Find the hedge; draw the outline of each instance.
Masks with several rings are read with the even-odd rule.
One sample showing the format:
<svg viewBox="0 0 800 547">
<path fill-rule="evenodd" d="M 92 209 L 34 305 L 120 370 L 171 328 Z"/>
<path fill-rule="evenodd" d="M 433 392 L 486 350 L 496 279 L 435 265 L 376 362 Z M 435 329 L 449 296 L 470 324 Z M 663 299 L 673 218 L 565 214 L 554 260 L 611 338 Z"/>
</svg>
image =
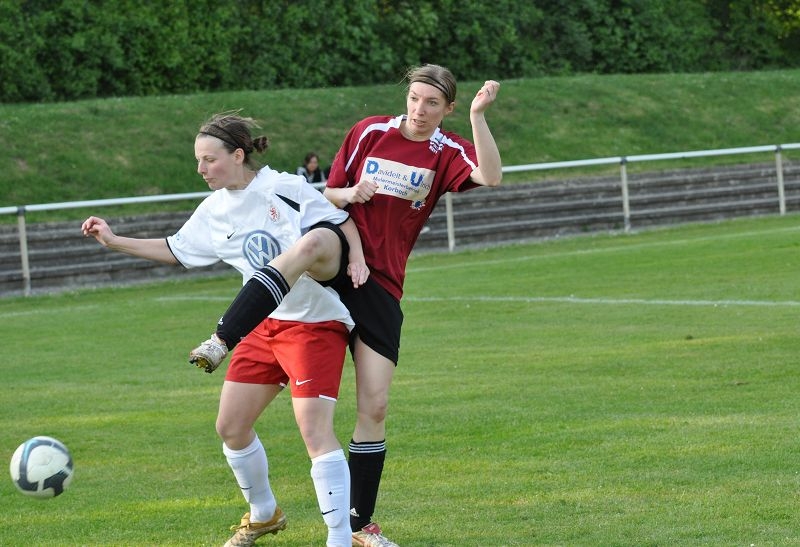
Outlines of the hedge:
<svg viewBox="0 0 800 547">
<path fill-rule="evenodd" d="M 800 13 L 793 0 L 754 0 L 746 3 L 715 0 L 405 0 L 278 0 L 221 2 L 214 0 L 31 0 L 0 1 L 0 102 L 66 101 L 87 98 L 273 88 L 363 85 L 398 82 L 408 67 L 428 61 L 449 66 L 459 79 L 516 78 L 584 72 L 607 73 L 686 72 L 800 67 Z"/>
</svg>

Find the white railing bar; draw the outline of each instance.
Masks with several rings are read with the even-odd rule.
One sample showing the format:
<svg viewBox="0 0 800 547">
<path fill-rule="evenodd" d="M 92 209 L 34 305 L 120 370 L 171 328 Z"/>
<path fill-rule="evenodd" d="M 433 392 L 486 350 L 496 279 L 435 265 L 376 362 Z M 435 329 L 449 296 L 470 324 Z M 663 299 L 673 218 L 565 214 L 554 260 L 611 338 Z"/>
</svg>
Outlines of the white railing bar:
<svg viewBox="0 0 800 547">
<path fill-rule="evenodd" d="M 22 212 L 29 212 L 44 211 L 79 208 L 134 204 L 139 203 L 159 202 L 188 200 L 205 198 L 213 192 L 210 191 L 190 193 L 156 195 L 135 197 L 77 201 L 56 203 L 36 204 L 21 206 L 0 207 L 0 215 L 7 214 L 16 214 Z M 314 187 L 321 190 L 325 187 L 324 183 L 314 183 Z"/>
<path fill-rule="evenodd" d="M 504 173 L 541 170 L 554 169 L 573 167 L 590 166 L 601 165 L 618 164 L 622 161 L 622 157 L 609 157 L 583 160 L 576 160 L 557 162 L 540 163 L 512 166 L 507 166 L 502 169 Z"/>
<path fill-rule="evenodd" d="M 85 207 L 121 205 L 140 203 L 188 200 L 207 197 L 212 192 L 195 192 L 197 193 L 171 194 L 123 198 L 117 198 L 94 200 L 76 201 L 59 203 L 39 204 L 27 205 L 23 207 L 26 212 L 44 211 L 60 209 L 85 208 Z"/>
<path fill-rule="evenodd" d="M 626 162 L 649 161 L 703 157 L 796 149 L 800 149 L 800 143 L 789 143 L 778 145 L 768 145 L 748 147 L 655 154 L 610 157 L 590 159 L 530 164 L 503 167 L 503 173 L 602 165 L 619 164 Z M 210 195 L 210 191 L 193 193 L 160 195 L 53 203 L 18 206 L 8 206 L 0 207 L 0 215 L 7 214 L 17 214 L 21 210 L 28 212 L 113 205 L 198 199 Z"/>
<path fill-rule="evenodd" d="M 629 162 L 640 161 L 648 161 L 692 158 L 753 153 L 770 152 L 781 148 L 776 145 L 768 145 L 766 146 L 761 146 L 708 150 L 681 152 L 673 153 L 635 155 L 625 157 Z"/>
<path fill-rule="evenodd" d="M 778 145 L 767 145 L 709 150 L 690 151 L 673 153 L 647 154 L 640 155 L 607 157 L 603 158 L 529 164 L 503 167 L 503 173 L 554 169 L 600 165 L 619 164 L 625 161 L 630 162 L 681 159 L 767 152 L 772 152 L 780 150 L 800 149 L 800 143 L 790 143 Z"/>
</svg>

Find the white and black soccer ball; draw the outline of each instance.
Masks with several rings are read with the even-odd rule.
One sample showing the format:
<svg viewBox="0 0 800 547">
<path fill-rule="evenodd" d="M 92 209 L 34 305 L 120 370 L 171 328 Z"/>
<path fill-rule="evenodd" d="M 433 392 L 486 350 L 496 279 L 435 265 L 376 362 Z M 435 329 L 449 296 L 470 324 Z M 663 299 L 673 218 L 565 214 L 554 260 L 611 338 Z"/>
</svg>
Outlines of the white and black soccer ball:
<svg viewBox="0 0 800 547">
<path fill-rule="evenodd" d="M 22 443 L 13 454 L 10 464 L 10 472 L 12 480 L 19 491 L 26 495 L 37 498 L 51 498 L 62 494 L 72 481 L 74 469 L 72 457 L 66 446 L 57 439 L 46 436 L 36 436 Z"/>
</svg>

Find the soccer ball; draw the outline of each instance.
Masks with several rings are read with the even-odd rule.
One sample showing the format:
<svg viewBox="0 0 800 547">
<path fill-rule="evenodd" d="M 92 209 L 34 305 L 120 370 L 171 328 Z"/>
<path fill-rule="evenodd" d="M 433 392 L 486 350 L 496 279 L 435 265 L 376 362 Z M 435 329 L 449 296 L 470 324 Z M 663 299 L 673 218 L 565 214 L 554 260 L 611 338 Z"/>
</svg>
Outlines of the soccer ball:
<svg viewBox="0 0 800 547">
<path fill-rule="evenodd" d="M 71 483 L 73 476 L 73 462 L 70 452 L 64 444 L 55 438 L 44 436 L 37 436 L 26 441 L 18 447 L 11 458 L 10 467 L 10 472 L 12 480 L 19 491 L 26 495 L 41 499 L 50 498 L 60 495 Z"/>
</svg>

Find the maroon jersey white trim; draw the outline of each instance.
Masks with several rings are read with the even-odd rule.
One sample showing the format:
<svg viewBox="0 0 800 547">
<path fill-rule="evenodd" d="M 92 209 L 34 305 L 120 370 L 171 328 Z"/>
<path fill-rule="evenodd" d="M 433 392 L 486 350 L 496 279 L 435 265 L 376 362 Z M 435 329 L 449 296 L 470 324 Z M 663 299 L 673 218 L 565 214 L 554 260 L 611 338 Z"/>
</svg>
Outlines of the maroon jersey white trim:
<svg viewBox="0 0 800 547">
<path fill-rule="evenodd" d="M 366 260 L 374 279 L 400 301 L 407 260 L 419 234 L 439 199 L 444 193 L 464 191 L 476 187 L 469 179 L 477 164 L 477 158 L 473 144 L 453 133 L 437 129 L 428 141 L 412 141 L 404 137 L 399 128 L 405 116 L 375 116 L 364 119 L 351 128 L 333 163 L 327 186 L 333 188 L 351 187 L 362 181 L 373 181 L 380 187 L 371 200 L 364 204 L 351 204 L 348 209 L 360 232 Z"/>
</svg>

